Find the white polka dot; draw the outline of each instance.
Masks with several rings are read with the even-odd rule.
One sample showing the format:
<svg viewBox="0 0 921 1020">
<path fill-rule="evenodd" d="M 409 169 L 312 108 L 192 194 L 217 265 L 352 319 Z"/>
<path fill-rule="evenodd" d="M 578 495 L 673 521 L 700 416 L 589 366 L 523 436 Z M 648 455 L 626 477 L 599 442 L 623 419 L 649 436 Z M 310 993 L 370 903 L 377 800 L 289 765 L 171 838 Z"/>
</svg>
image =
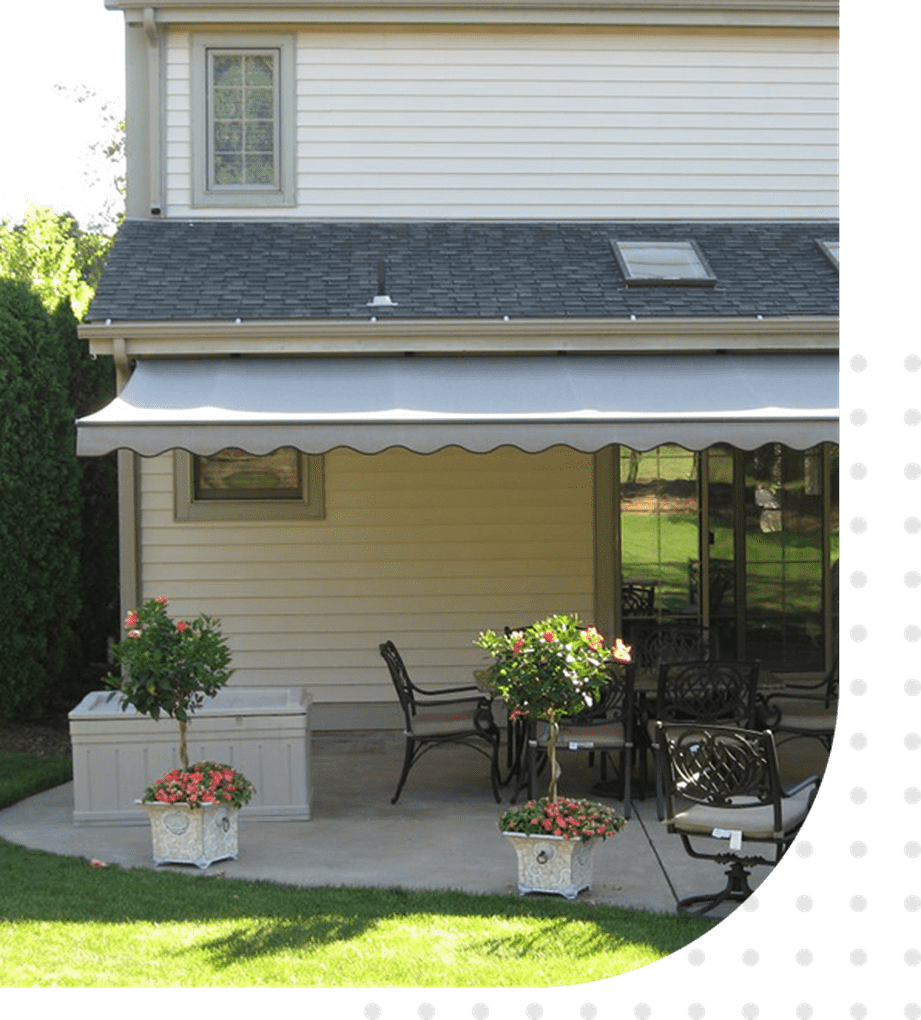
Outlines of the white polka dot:
<svg viewBox="0 0 921 1020">
<path fill-rule="evenodd" d="M 921 1007 L 916 1003 L 910 1003 L 905 1006 L 903 1013 L 906 1019 L 907 1020 L 919 1020 L 921 1017 Z"/>
<path fill-rule="evenodd" d="M 858 480 L 864 480 L 867 476 L 867 466 L 859 462 L 852 465 L 850 469 L 850 474 L 853 479 Z"/>
<path fill-rule="evenodd" d="M 866 424 L 868 416 L 865 410 L 857 408 L 849 413 L 849 419 L 852 425 L 859 426 Z"/>
<path fill-rule="evenodd" d="M 867 1007 L 861 1003 L 854 1003 L 849 1010 L 852 1020 L 864 1020 L 867 1016 Z"/>
<path fill-rule="evenodd" d="M 903 902 L 903 905 L 906 910 L 910 912 L 917 912 L 921 907 L 921 897 L 914 894 L 909 894 Z"/>
<path fill-rule="evenodd" d="M 795 956 L 796 962 L 801 966 L 809 966 L 813 961 L 814 957 L 812 952 L 808 949 L 799 949 Z"/>
<path fill-rule="evenodd" d="M 742 909 L 749 913 L 755 912 L 760 907 L 760 902 L 757 896 L 753 894 L 748 897 L 742 904 Z"/>
<path fill-rule="evenodd" d="M 914 732 L 912 732 L 905 735 L 903 742 L 906 749 L 914 751 L 918 749 L 921 744 L 921 735 Z"/>
<path fill-rule="evenodd" d="M 797 855 L 803 858 L 807 858 L 811 856 L 813 852 L 813 845 L 808 841 L 803 840 L 798 842 L 796 845 L 796 851 Z"/>
<path fill-rule="evenodd" d="M 853 857 L 858 858 L 862 858 L 867 855 L 868 850 L 867 845 L 861 841 L 855 841 L 850 846 L 850 852 Z"/>
<path fill-rule="evenodd" d="M 811 1020 L 814 1014 L 813 1007 L 808 1003 L 801 1003 L 796 1006 L 795 1015 L 798 1020 Z"/>
<path fill-rule="evenodd" d="M 418 1009 L 417 1013 L 421 1020 L 432 1020 L 436 1012 L 434 1006 L 430 1003 L 423 1003 Z"/>
<path fill-rule="evenodd" d="M 861 733 L 855 733 L 850 738 L 850 746 L 856 750 L 862 750 L 866 748 L 867 744 L 867 738 L 865 734 Z"/>
<path fill-rule="evenodd" d="M 921 467 L 917 463 L 911 462 L 904 467 L 904 476 L 910 480 L 917 480 L 921 475 Z"/>
<path fill-rule="evenodd" d="M 907 371 L 916 372 L 921 366 L 921 358 L 914 354 L 910 354 L 904 360 L 904 365 Z"/>
<path fill-rule="evenodd" d="M 753 1003 L 747 1003 L 742 1007 L 741 1014 L 744 1020 L 755 1020 L 760 1016 L 760 1011 L 757 1005 Z"/>
<path fill-rule="evenodd" d="M 758 952 L 754 949 L 749 948 L 743 952 L 741 958 L 743 963 L 747 966 L 754 966 L 758 964 L 760 958 Z"/>
<path fill-rule="evenodd" d="M 364 1007 L 363 1013 L 367 1020 L 378 1020 L 381 1015 L 381 1009 L 379 1005 L 375 1003 L 370 1003 Z"/>
<path fill-rule="evenodd" d="M 651 1007 L 645 1003 L 639 1003 L 634 1008 L 633 1013 L 636 1020 L 648 1020 L 652 1015 Z"/>
<path fill-rule="evenodd" d="M 870 954 L 861 946 L 855 946 L 848 955 L 848 961 L 855 970 L 862 970 L 870 961 Z"/>
<path fill-rule="evenodd" d="M 905 574 L 904 582 L 907 587 L 914 588 L 921 584 L 921 575 L 916 571 L 910 571 Z"/>
<path fill-rule="evenodd" d="M 700 1003 L 695 1002 L 690 1005 L 687 1011 L 688 1017 L 692 1020 L 703 1020 L 706 1013 L 704 1006 Z"/>
<path fill-rule="evenodd" d="M 530 1003 L 525 1010 L 525 1016 L 530 1020 L 540 1020 L 544 1011 L 542 1005 L 535 1003 Z"/>
<path fill-rule="evenodd" d="M 695 948 L 688 953 L 688 962 L 693 966 L 702 966 L 706 958 L 703 951 Z"/>
<path fill-rule="evenodd" d="M 865 897 L 861 895 L 856 895 L 850 898 L 849 904 L 852 911 L 861 912 L 867 908 L 867 901 Z"/>
<path fill-rule="evenodd" d="M 921 844 L 913 840 L 906 843 L 904 847 L 904 852 L 906 856 L 912 859 L 917 858 L 921 853 Z"/>
<path fill-rule="evenodd" d="M 812 898 L 807 895 L 801 895 L 796 900 L 795 906 L 799 911 L 806 912 L 810 911 L 814 904 Z"/>
<path fill-rule="evenodd" d="M 865 681 L 861 679 L 854 679 L 849 686 L 849 691 L 856 696 L 861 696 L 865 694 L 867 690 L 867 685 Z"/>
<path fill-rule="evenodd" d="M 921 628 L 916 625 L 908 625 L 904 631 L 904 636 L 907 641 L 911 642 L 915 642 L 921 639 Z"/>
<path fill-rule="evenodd" d="M 903 686 L 905 693 L 910 696 L 916 696 L 921 690 L 921 683 L 916 679 L 908 679 Z"/>
<path fill-rule="evenodd" d="M 593 1003 L 586 1003 L 581 1006 L 579 1016 L 584 1020 L 595 1020 L 598 1014 L 598 1009 Z"/>
<path fill-rule="evenodd" d="M 474 1020 L 485 1020 L 489 1015 L 489 1009 L 487 1005 L 483 1003 L 476 1003 L 471 1010 L 471 1014 Z M 585 1013 L 580 1014 L 587 1020 L 591 1020 L 591 1017 L 587 1017 Z"/>
<path fill-rule="evenodd" d="M 861 517 L 856 517 L 851 520 L 850 525 L 850 530 L 855 534 L 862 534 L 866 532 L 868 526 L 866 520 Z"/>
<path fill-rule="evenodd" d="M 906 423 L 910 426 L 917 426 L 921 420 L 921 412 L 913 408 L 906 411 L 903 417 Z"/>
<path fill-rule="evenodd" d="M 921 791 L 916 787 L 908 787 L 904 793 L 904 798 L 907 803 L 913 805 L 918 803 L 921 798 Z"/>
<path fill-rule="evenodd" d="M 857 354 L 851 357 L 849 364 L 852 370 L 857 372 L 861 372 L 865 370 L 867 366 L 867 359 L 862 355 Z"/>
<path fill-rule="evenodd" d="M 859 787 L 855 787 L 851 791 L 849 796 L 851 801 L 856 804 L 861 804 L 865 803 L 868 797 L 868 794 L 865 788 Z"/>
<path fill-rule="evenodd" d="M 911 948 L 905 952 L 904 957 L 905 963 L 910 966 L 917 966 L 920 961 L 921 963 L 921 952 L 914 948 Z"/>
<path fill-rule="evenodd" d="M 921 529 L 921 521 L 916 517 L 910 517 L 905 520 L 903 527 L 905 531 L 911 534 L 917 534 Z"/>
<path fill-rule="evenodd" d="M 852 586 L 858 588 L 864 587 L 867 583 L 867 575 L 861 571 L 855 571 L 850 576 L 849 581 Z"/>
</svg>

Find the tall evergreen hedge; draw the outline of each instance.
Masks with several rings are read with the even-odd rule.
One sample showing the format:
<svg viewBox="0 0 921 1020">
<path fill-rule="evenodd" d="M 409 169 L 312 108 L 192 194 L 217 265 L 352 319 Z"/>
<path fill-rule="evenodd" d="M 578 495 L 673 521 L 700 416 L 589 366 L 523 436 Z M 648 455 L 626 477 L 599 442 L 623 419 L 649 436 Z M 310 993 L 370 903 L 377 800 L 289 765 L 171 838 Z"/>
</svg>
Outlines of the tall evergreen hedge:
<svg viewBox="0 0 921 1020">
<path fill-rule="evenodd" d="M 41 717 L 56 694 L 55 689 L 80 655 L 76 625 L 81 607 L 79 589 L 81 525 L 80 470 L 76 457 L 71 364 L 62 356 L 55 325 L 37 296 L 23 283 L 0 278 L 0 718 Z"/>
</svg>

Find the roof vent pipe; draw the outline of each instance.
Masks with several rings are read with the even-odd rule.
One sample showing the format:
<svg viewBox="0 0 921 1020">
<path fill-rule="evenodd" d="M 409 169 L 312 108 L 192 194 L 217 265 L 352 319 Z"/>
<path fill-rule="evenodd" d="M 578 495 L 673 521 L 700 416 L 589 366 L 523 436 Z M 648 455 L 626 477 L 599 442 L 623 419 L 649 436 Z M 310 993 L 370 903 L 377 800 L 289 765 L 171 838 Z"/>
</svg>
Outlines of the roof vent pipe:
<svg viewBox="0 0 921 1020">
<path fill-rule="evenodd" d="M 396 307 L 398 303 L 393 301 L 386 292 L 386 279 L 385 264 L 382 259 L 378 264 L 378 290 L 377 294 L 371 301 L 367 303 L 367 307 Z"/>
</svg>

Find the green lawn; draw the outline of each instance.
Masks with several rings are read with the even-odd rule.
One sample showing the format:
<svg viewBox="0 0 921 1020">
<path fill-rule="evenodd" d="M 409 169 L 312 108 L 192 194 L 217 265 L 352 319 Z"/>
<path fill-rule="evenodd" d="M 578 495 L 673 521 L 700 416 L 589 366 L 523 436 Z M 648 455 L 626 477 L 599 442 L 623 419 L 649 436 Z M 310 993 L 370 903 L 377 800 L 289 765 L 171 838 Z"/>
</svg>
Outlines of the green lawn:
<svg viewBox="0 0 921 1020">
<path fill-rule="evenodd" d="M 13 987 L 240 987 L 543 987 L 593 981 L 630 971 L 681 949 L 718 923 L 708 919 L 659 915 L 560 899 L 356 889 L 309 889 L 221 878 L 218 866 L 211 876 L 92 866 L 88 861 L 22 848 L 0 840 L 0 986 Z M 28 763 L 20 761 L 10 785 L 27 795 L 36 791 Z M 35 757 L 35 774 L 46 778 L 47 763 Z"/>
</svg>

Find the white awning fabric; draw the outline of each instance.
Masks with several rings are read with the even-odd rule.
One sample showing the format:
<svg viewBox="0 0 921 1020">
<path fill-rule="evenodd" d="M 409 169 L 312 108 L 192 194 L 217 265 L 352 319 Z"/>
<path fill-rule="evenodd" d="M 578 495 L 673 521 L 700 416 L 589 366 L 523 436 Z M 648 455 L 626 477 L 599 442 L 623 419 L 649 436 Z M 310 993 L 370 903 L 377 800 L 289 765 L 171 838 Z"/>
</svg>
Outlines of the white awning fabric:
<svg viewBox="0 0 921 1020">
<path fill-rule="evenodd" d="M 838 361 L 835 355 L 620 355 L 171 359 L 140 361 L 123 392 L 105 408 L 78 421 L 77 453 L 97 456 L 123 448 L 150 457 L 174 448 L 205 455 L 232 446 L 260 455 L 286 445 L 316 455 L 340 446 L 371 454 L 396 446 L 427 454 L 452 445 L 480 453 L 508 445 L 533 453 L 561 444 L 589 453 L 616 442 L 642 451 L 668 442 L 699 450 L 720 442 L 750 450 L 771 441 L 802 449 L 838 439 Z"/>
</svg>

